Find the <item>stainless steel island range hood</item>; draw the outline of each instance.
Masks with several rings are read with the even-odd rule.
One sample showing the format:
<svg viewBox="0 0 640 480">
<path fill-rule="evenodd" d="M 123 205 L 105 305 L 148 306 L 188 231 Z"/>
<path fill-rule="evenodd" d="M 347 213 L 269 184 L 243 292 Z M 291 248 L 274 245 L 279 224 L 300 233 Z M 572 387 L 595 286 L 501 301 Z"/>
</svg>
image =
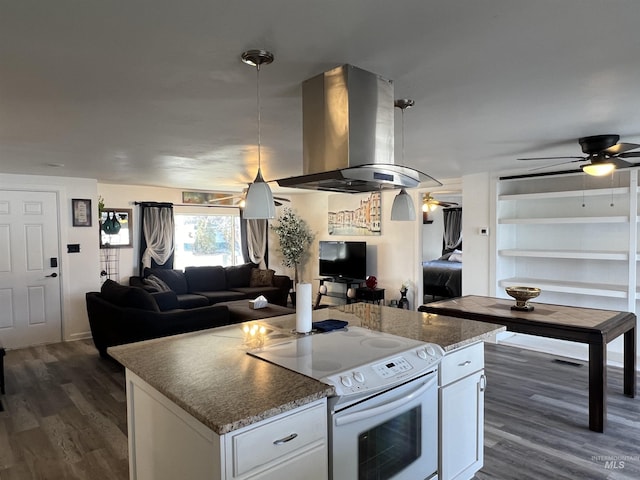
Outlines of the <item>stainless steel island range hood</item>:
<svg viewBox="0 0 640 480">
<path fill-rule="evenodd" d="M 425 186 L 441 186 L 440 182 L 421 172 L 411 168 L 394 164 L 394 95 L 392 82 L 372 73 L 350 65 L 342 65 L 303 82 L 303 175 L 276 180 L 280 186 L 348 193 L 370 192 L 385 189 L 413 188 L 421 184 Z"/>
</svg>

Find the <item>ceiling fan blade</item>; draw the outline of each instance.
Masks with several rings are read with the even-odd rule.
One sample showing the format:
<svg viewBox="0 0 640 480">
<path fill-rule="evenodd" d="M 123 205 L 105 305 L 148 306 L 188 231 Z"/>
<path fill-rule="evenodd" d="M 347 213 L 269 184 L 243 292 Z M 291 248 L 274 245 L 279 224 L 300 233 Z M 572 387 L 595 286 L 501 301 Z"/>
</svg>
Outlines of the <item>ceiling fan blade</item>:
<svg viewBox="0 0 640 480">
<path fill-rule="evenodd" d="M 583 161 L 587 160 L 579 156 L 579 160 L 572 160 L 564 162 L 557 163 L 541 166 L 529 169 L 529 171 L 535 171 L 554 167 L 577 162 Z M 565 157 L 561 157 L 559 158 L 563 158 Z"/>
<path fill-rule="evenodd" d="M 633 150 L 640 148 L 640 144 L 626 143 L 619 143 L 602 151 L 609 155 L 618 155 L 628 151 Z"/>
<path fill-rule="evenodd" d="M 631 158 L 640 157 L 640 152 L 631 152 L 627 153 L 621 153 L 619 156 L 618 154 L 618 158 Z"/>
<path fill-rule="evenodd" d="M 616 168 L 626 168 L 634 166 L 636 166 L 636 164 L 628 162 L 617 157 L 609 160 L 615 165 Z"/>
<path fill-rule="evenodd" d="M 520 160 L 524 161 L 537 160 L 545 160 L 564 159 L 577 159 L 574 161 L 582 161 L 587 159 L 585 157 L 569 156 L 558 156 L 556 157 L 543 157 L 521 158 L 517 159 Z"/>
</svg>

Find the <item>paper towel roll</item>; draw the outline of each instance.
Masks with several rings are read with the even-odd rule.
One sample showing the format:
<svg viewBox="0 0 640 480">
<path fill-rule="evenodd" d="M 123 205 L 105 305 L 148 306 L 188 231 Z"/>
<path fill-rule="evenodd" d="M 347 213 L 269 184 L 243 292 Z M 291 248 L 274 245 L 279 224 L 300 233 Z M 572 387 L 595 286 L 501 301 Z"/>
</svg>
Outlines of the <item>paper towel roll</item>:
<svg viewBox="0 0 640 480">
<path fill-rule="evenodd" d="M 312 328 L 312 285 L 309 283 L 299 283 L 296 287 L 297 296 L 296 303 L 296 331 L 299 333 L 309 333 Z"/>
</svg>

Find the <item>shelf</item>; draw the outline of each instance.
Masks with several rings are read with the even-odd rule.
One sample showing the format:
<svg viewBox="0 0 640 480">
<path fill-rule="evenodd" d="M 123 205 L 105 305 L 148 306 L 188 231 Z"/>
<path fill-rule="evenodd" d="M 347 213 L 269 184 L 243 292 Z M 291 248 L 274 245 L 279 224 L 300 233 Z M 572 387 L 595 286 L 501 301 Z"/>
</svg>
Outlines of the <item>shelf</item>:
<svg viewBox="0 0 640 480">
<path fill-rule="evenodd" d="M 545 192 L 521 194 L 507 194 L 499 195 L 498 198 L 501 201 L 528 200 L 561 198 L 586 197 L 609 195 L 623 195 L 629 193 L 629 187 L 617 187 L 615 188 L 603 188 L 579 190 Z"/>
<path fill-rule="evenodd" d="M 547 258 L 575 259 L 596 260 L 604 260 L 627 261 L 629 257 L 627 252 L 615 251 L 590 251 L 568 250 L 546 250 L 524 249 L 507 249 L 499 251 L 499 255 L 503 256 L 516 257 Z"/>
<path fill-rule="evenodd" d="M 499 224 L 591 224 L 614 223 L 629 223 L 629 216 L 610 216 L 588 217 L 584 217 L 551 217 L 529 218 L 503 218 L 498 221 Z"/>
<path fill-rule="evenodd" d="M 500 287 L 517 286 L 522 285 L 539 287 L 544 291 L 573 294 L 598 296 L 616 298 L 627 298 L 628 294 L 628 289 L 627 285 L 619 285 L 563 281 L 555 280 L 527 278 L 514 278 L 501 279 L 498 283 Z"/>
</svg>

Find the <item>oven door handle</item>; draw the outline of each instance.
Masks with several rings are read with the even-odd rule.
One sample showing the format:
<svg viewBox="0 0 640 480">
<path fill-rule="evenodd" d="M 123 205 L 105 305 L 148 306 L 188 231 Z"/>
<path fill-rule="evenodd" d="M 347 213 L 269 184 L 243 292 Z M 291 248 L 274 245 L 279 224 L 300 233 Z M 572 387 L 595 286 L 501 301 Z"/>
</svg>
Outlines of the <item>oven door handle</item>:
<svg viewBox="0 0 640 480">
<path fill-rule="evenodd" d="M 385 413 L 408 403 L 424 393 L 435 385 L 438 377 L 434 376 L 422 386 L 421 386 L 407 395 L 401 398 L 372 408 L 338 417 L 335 418 L 335 425 L 338 426 L 344 425 L 368 418 L 378 414 Z"/>
</svg>

